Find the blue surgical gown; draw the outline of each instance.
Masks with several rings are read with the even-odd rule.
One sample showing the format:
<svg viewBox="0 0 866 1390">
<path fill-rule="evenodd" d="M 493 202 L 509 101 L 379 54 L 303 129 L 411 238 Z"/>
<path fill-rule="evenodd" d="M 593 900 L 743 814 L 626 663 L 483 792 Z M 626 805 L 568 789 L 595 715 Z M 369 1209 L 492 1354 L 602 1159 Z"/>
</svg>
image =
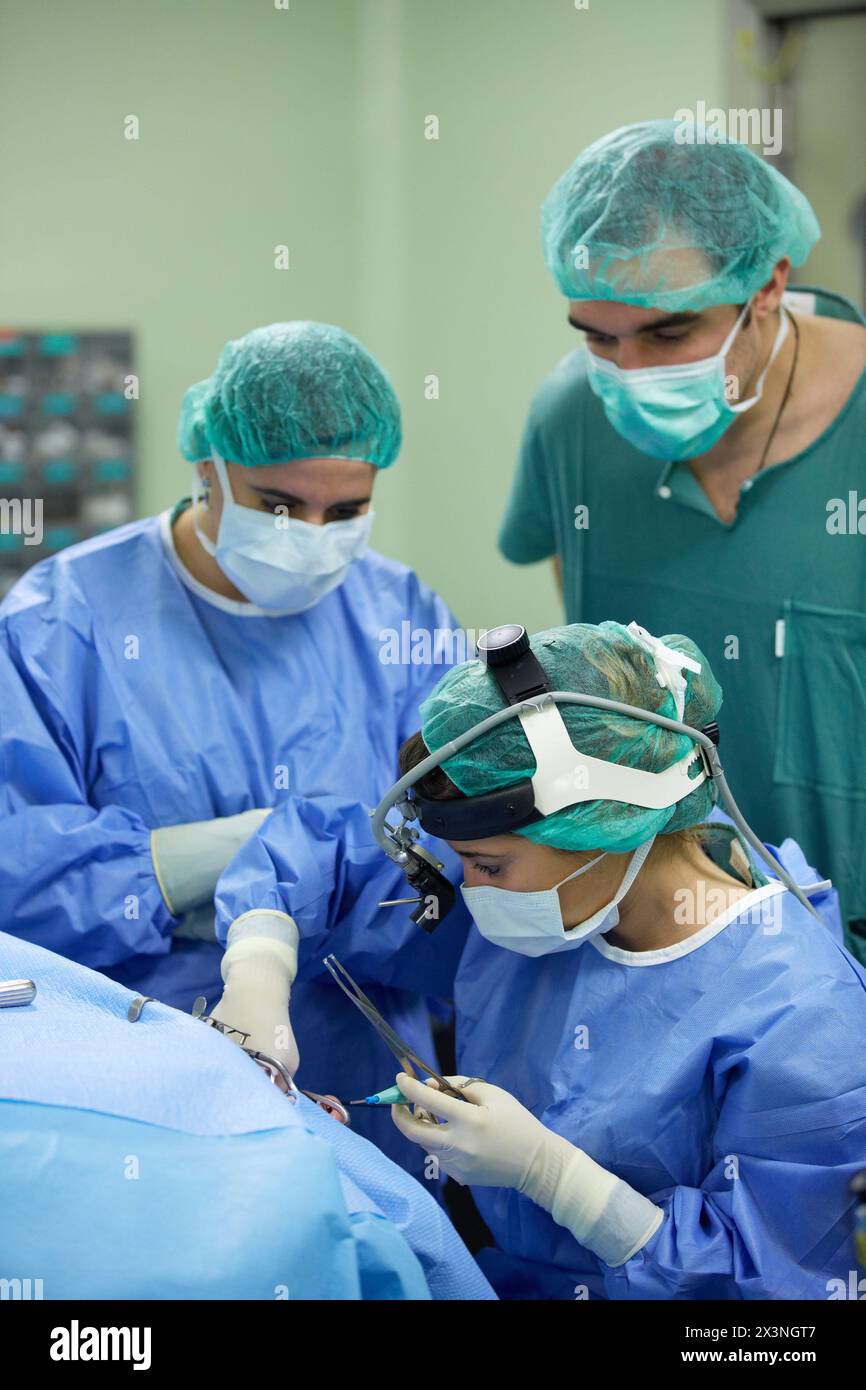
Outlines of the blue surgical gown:
<svg viewBox="0 0 866 1390">
<path fill-rule="evenodd" d="M 848 1182 L 866 1160 L 866 974 L 839 942 L 836 894 L 818 894 L 812 902 L 825 919 L 818 923 L 776 880 L 737 903 L 731 921 L 720 918 L 675 947 L 640 953 L 623 951 L 598 938 L 573 951 L 533 960 L 493 947 L 473 931 L 462 963 L 457 988 L 459 1066 L 466 1075 L 480 1075 L 513 1093 L 543 1122 L 664 1209 L 664 1221 L 644 1249 L 618 1269 L 607 1267 L 542 1210 L 514 1190 L 476 1188 L 473 1196 L 497 1244 L 478 1258 L 501 1297 L 555 1299 L 827 1299 L 834 1278 L 845 1278 L 853 1263 Z M 800 884 L 817 881 L 795 842 L 785 841 L 780 859 Z"/>
<path fill-rule="evenodd" d="M 38 987 L 33 1005 L 3 1011 L 0 1056 L 0 1279 L 39 1280 L 43 1298 L 384 1299 L 490 1299 L 492 1291 L 432 1196 L 370 1144 L 302 1097 L 293 1105 L 230 1040 L 179 1011 L 149 1002 L 133 1024 L 126 1015 L 134 994 L 108 977 L 0 932 L 0 978 L 32 978 Z"/>
<path fill-rule="evenodd" d="M 221 943 L 174 935 L 184 924 L 169 914 L 154 874 L 150 848 L 151 829 L 276 805 L 283 814 L 285 854 L 293 864 L 308 864 L 335 795 L 357 808 L 363 819 L 395 778 L 398 745 L 417 727 L 417 706 L 454 658 L 447 640 L 435 640 L 456 626 L 445 605 L 406 568 L 370 551 L 351 567 L 344 584 L 306 613 L 282 618 L 255 616 L 210 595 L 180 570 L 167 514 L 109 532 L 33 567 L 0 605 L 0 919 L 5 929 L 108 974 L 131 987 L 187 1011 L 201 993 L 214 1005 L 221 993 Z M 394 985 L 368 991 L 395 1027 L 426 1055 L 433 1051 L 424 996 L 450 996 L 466 923 L 456 920 L 434 940 L 412 925 L 406 911 L 377 909 L 395 880 L 381 854 L 371 852 L 363 909 L 335 886 L 307 882 L 325 932 L 349 914 L 373 958 L 398 958 L 404 945 L 411 950 L 421 987 L 400 986 L 398 964 L 390 967 Z M 302 1057 L 300 1085 L 352 1099 L 378 1089 L 389 1077 L 388 1053 L 321 969 L 321 954 L 305 958 L 293 990 L 293 1022 Z M 423 1174 L 423 1155 L 377 1115 L 363 1114 L 356 1126 L 417 1173 Z M 343 961 L 364 984 L 385 976 L 363 974 L 364 961 Z M 426 633 L 427 645 L 409 639 Z"/>
<path fill-rule="evenodd" d="M 482 1077 L 514 1094 L 536 1117 L 663 1208 L 665 1220 L 645 1248 L 618 1270 L 607 1267 L 529 1199 L 510 1189 L 474 1188 L 475 1201 L 496 1242 L 478 1260 L 499 1295 L 506 1298 L 827 1299 L 832 1281 L 852 1268 L 849 1180 L 866 1162 L 866 975 L 842 946 L 837 893 L 829 889 L 812 897 L 820 922 L 773 878 L 739 903 L 730 921 L 720 918 L 675 948 L 631 954 L 597 938 L 576 949 L 534 960 L 490 944 L 472 927 L 458 972 L 456 988 L 458 1065 L 462 1074 Z M 296 887 L 279 845 L 280 825 L 275 816 L 235 859 L 217 894 L 221 920 L 260 903 L 296 913 Z M 797 882 L 812 885 L 820 879 L 790 839 L 776 853 Z"/>
</svg>

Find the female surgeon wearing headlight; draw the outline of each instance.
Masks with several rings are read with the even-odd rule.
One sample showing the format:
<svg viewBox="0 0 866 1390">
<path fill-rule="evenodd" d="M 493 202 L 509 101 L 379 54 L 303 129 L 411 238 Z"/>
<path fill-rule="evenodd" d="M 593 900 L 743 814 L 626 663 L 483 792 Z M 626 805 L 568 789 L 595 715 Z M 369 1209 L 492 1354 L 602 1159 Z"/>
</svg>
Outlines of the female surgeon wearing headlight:
<svg viewBox="0 0 866 1390">
<path fill-rule="evenodd" d="M 467 1104 L 399 1074 L 399 1086 L 419 1111 L 394 1106 L 394 1123 L 472 1192 L 495 1242 L 479 1260 L 500 1296 L 513 1298 L 822 1299 L 842 1296 L 853 1261 L 848 1184 L 866 1154 L 866 975 L 841 944 L 836 896 L 826 883 L 810 888 L 814 917 L 778 879 L 766 876 L 729 820 L 714 809 L 710 783 L 703 779 L 664 810 L 599 798 L 565 807 L 513 833 L 451 843 L 465 863 L 464 897 L 478 929 L 470 934 L 456 985 L 458 1063 L 464 1077 L 484 1078 L 466 1087 Z M 552 689 L 614 699 L 701 728 L 716 717 L 722 694 L 701 652 L 684 636 L 653 637 L 642 629 L 609 622 L 552 629 L 530 640 Z M 689 737 L 610 710 L 562 704 L 556 707 L 579 754 L 659 774 L 695 749 Z M 412 790 L 435 802 L 477 796 L 533 776 L 537 766 L 521 724 L 515 718 L 482 735 L 421 778 Z M 489 667 L 477 660 L 450 671 L 421 707 L 422 729 L 402 751 L 403 772 L 505 706 Z M 776 854 L 795 882 L 813 886 L 819 878 L 788 839 Z"/>
<path fill-rule="evenodd" d="M 213 893 L 220 872 L 276 806 L 282 847 L 302 880 L 305 909 L 323 932 L 353 916 L 359 897 L 347 891 L 353 854 L 334 805 L 373 806 L 391 781 L 397 749 L 415 725 L 418 704 L 450 662 L 447 651 L 405 664 L 383 660 L 383 630 L 451 631 L 455 622 L 443 603 L 406 568 L 368 550 L 374 481 L 397 457 L 402 437 L 398 401 L 384 371 L 355 338 L 331 325 L 295 321 L 258 329 L 225 346 L 213 376 L 186 392 L 178 432 L 180 450 L 193 465 L 196 494 L 167 513 L 98 536 L 32 568 L 0 607 L 0 918 L 4 929 L 106 973 L 146 994 L 188 1010 L 198 994 L 215 1006 L 221 1021 L 250 1034 L 248 1044 L 297 1067 L 298 1048 L 288 1026 L 286 1003 L 296 969 L 292 1017 L 303 1058 L 300 1084 L 317 1091 L 365 1095 L 380 1081 L 379 1045 L 361 1018 L 317 982 L 322 952 L 299 962 L 294 944 L 275 940 L 272 926 L 238 928 L 228 953 L 215 936 Z M 429 1024 L 422 996 L 403 988 L 401 946 L 423 959 L 423 993 L 448 995 L 465 925 L 456 921 L 436 947 L 405 917 L 377 911 L 376 875 L 388 865 L 368 854 L 372 904 L 361 909 L 389 950 L 377 1002 L 421 1048 L 431 1049 Z M 366 1115 L 355 1125 L 420 1171 L 423 1157 L 397 1134 Z M 327 845 L 340 852 L 340 870 L 330 875 L 316 855 Z M 265 1010 L 258 1032 L 246 1019 L 251 994 Z"/>
</svg>

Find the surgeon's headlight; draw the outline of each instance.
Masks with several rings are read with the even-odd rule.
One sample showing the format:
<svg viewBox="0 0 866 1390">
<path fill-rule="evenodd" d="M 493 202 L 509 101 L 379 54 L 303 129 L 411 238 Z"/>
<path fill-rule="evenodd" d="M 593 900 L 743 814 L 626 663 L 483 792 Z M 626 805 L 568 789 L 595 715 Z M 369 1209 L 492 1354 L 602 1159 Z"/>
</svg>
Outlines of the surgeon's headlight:
<svg viewBox="0 0 866 1390">
<path fill-rule="evenodd" d="M 523 626 L 515 624 L 507 624 L 488 630 L 477 639 L 476 648 L 480 659 L 491 667 L 502 665 L 516 659 L 529 649 L 530 644 L 528 633 Z"/>
</svg>

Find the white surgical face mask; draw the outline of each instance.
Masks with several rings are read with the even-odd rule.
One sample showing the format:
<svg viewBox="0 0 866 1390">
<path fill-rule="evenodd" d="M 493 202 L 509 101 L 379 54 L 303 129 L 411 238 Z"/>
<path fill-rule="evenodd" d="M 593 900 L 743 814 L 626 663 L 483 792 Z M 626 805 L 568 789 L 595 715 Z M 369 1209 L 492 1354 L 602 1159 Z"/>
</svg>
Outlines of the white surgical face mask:
<svg viewBox="0 0 866 1390">
<path fill-rule="evenodd" d="M 205 551 L 215 558 L 223 572 L 250 602 L 267 611 L 290 614 L 306 611 L 343 582 L 352 562 L 366 550 L 374 517 L 372 507 L 364 516 L 319 526 L 285 517 L 270 515 L 238 504 L 233 498 L 225 461 L 214 451 L 213 460 L 222 491 L 222 511 L 216 545 L 201 531 L 196 520 L 195 531 Z M 193 505 L 197 505 L 200 483 L 198 474 Z"/>
<path fill-rule="evenodd" d="M 551 889 L 537 892 L 519 892 L 486 885 L 461 889 L 464 900 L 482 936 L 493 944 L 529 957 L 537 957 L 578 947 L 593 936 L 613 930 L 619 923 L 619 903 L 630 889 L 654 842 L 653 837 L 635 850 L 615 896 L 588 919 L 569 929 L 564 927 L 558 889 L 594 866 L 605 854 L 600 855 L 568 876 Z"/>
</svg>

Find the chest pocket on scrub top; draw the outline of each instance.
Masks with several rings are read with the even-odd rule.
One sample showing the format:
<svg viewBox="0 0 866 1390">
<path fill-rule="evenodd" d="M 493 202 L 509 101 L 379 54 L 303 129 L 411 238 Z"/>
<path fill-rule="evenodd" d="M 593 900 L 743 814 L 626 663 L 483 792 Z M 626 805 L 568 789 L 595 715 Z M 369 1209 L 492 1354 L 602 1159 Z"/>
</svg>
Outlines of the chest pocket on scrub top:
<svg viewBox="0 0 866 1390">
<path fill-rule="evenodd" d="M 866 760 L 862 735 L 866 722 L 866 614 L 787 601 L 784 606 L 784 646 L 779 686 L 777 738 L 773 777 L 777 783 L 799 786 L 833 795 L 866 801 Z"/>
</svg>

